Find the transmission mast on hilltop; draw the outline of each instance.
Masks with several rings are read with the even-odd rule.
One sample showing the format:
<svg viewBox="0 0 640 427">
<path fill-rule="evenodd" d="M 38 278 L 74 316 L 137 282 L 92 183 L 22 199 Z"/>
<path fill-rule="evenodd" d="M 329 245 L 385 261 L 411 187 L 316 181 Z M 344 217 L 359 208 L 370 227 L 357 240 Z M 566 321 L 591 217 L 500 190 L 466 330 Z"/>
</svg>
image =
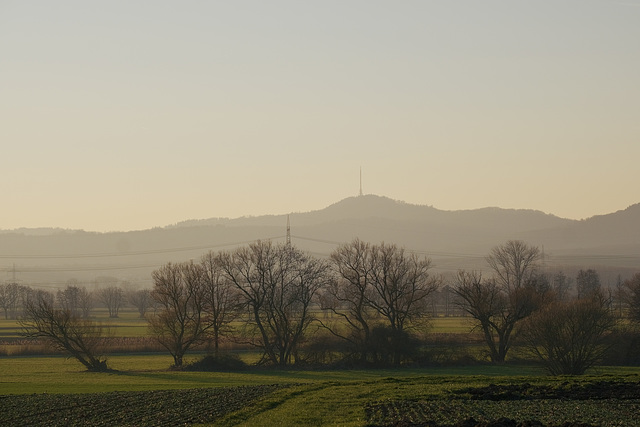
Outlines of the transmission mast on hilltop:
<svg viewBox="0 0 640 427">
<path fill-rule="evenodd" d="M 360 183 L 359 196 L 363 196 L 362 183 L 362 169 L 360 166 Z"/>
<path fill-rule="evenodd" d="M 289 215 L 287 215 L 287 219 L 286 236 L 286 243 L 287 247 L 290 247 L 291 245 L 290 223 Z"/>
</svg>

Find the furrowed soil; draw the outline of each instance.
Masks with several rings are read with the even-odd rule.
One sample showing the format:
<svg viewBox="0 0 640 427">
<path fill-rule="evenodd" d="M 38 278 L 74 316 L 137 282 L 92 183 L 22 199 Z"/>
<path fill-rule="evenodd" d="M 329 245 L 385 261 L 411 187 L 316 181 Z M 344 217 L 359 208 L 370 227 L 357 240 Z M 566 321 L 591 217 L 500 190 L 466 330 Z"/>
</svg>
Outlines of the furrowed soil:
<svg viewBox="0 0 640 427">
<path fill-rule="evenodd" d="M 0 396 L 0 425 L 23 426 L 142 426 L 211 425 L 336 425 L 457 427 L 536 427 L 640 426 L 640 383 L 636 374 L 628 378 L 594 379 L 589 380 L 573 379 L 534 384 L 522 381 L 483 384 L 443 383 L 446 377 L 440 377 L 435 388 L 433 378 L 387 378 L 359 383 L 337 381 L 290 384 L 128 392 L 114 392 L 83 394 L 37 394 Z M 376 401 L 369 400 L 372 394 L 380 396 Z M 329 409 L 321 402 L 332 402 Z"/>
<path fill-rule="evenodd" d="M 251 386 L 196 389 L 135 392 L 118 392 L 68 395 L 60 394 L 9 395 L 0 397 L 0 425 L 7 426 L 170 426 L 213 423 L 226 414 L 240 409 L 286 385 L 260 385 Z"/>
<path fill-rule="evenodd" d="M 373 402 L 365 406 L 365 410 L 369 426 L 418 426 L 441 427 L 537 427 L 640 426 L 640 383 L 617 381 L 573 382 L 566 381 L 557 385 L 508 384 L 463 388 L 450 392 L 450 399 L 440 399 L 419 401 L 405 400 L 392 400 L 381 402 Z"/>
</svg>

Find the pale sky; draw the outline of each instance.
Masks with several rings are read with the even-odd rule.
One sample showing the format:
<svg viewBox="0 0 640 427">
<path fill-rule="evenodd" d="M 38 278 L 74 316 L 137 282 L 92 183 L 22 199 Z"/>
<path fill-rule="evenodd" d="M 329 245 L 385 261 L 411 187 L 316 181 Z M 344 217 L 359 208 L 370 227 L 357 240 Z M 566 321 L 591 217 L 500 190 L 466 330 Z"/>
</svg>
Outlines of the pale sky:
<svg viewBox="0 0 640 427">
<path fill-rule="evenodd" d="M 301 212 L 319 209 L 358 193 L 361 166 L 364 192 L 446 210 L 492 207 L 535 209 L 567 218 L 579 219 L 620 210 L 640 201 L 640 0 L 363 1 L 96 1 L 0 0 L 0 229 L 44 226 L 104 231 L 144 229 L 192 219 Z"/>
</svg>

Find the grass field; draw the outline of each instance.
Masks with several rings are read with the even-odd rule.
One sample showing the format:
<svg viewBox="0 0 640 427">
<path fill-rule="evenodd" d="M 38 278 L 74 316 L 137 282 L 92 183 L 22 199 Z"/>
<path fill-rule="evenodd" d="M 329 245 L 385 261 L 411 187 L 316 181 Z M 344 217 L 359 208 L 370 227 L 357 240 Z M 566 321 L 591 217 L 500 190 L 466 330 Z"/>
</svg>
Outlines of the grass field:
<svg viewBox="0 0 640 427">
<path fill-rule="evenodd" d="M 348 381 L 396 377 L 400 378 L 427 375 L 451 375 L 466 376 L 481 375 L 489 377 L 511 376 L 515 375 L 538 376 L 544 375 L 539 367 L 507 366 L 471 366 L 425 369 L 329 370 L 304 371 L 292 369 L 283 370 L 273 369 L 252 369 L 241 372 L 179 372 L 167 370 L 172 361 L 170 355 L 158 354 L 144 354 L 142 355 L 115 355 L 109 357 L 109 365 L 117 372 L 111 373 L 96 373 L 88 372 L 77 361 L 60 356 L 56 357 L 0 357 L 0 394 L 61 393 L 76 393 L 155 390 L 263 384 L 313 382 L 322 381 Z M 190 359 L 194 360 L 199 356 L 193 355 Z"/>
<path fill-rule="evenodd" d="M 580 378 L 546 376 L 540 367 L 532 365 L 501 365 L 478 364 L 451 367 L 351 370 L 248 369 L 240 372 L 193 372 L 168 370 L 173 361 L 169 353 L 109 354 L 108 361 L 113 373 L 89 373 L 77 361 L 61 356 L 0 356 L 0 425 L 177 425 L 200 424 L 261 426 L 286 425 L 337 425 L 346 426 L 421 425 L 454 426 L 466 420 L 490 421 L 502 417 L 520 421 L 537 420 L 546 425 L 561 425 L 566 421 L 606 426 L 640 426 L 640 368 L 599 367 Z M 147 323 L 134 312 L 124 310 L 118 319 L 108 319 L 105 312 L 97 312 L 96 320 L 109 324 L 114 337 L 132 338 L 148 336 Z M 431 330 L 435 335 L 462 334 L 469 332 L 470 324 L 465 318 L 434 318 Z M 1 346 L 18 347 L 14 341 L 21 339 L 18 322 L 0 319 L 0 354 L 13 354 Z M 495 397 L 477 401 L 468 390 L 470 387 L 502 390 L 517 387 L 521 396 L 514 399 L 512 391 Z M 552 390 L 591 387 L 591 398 L 573 398 L 570 391 L 559 398 L 547 395 Z M 620 384 L 630 387 L 630 392 L 622 397 L 605 396 L 600 391 Z M 188 353 L 184 362 L 194 361 L 203 354 Z M 252 353 L 245 353 L 243 358 L 250 363 Z"/>
<path fill-rule="evenodd" d="M 563 420 L 590 422 L 602 425 L 639 425 L 638 399 L 572 400 L 531 399 L 502 401 L 473 401 L 454 393 L 470 387 L 486 387 L 490 385 L 527 385 L 557 388 L 570 383 L 599 384 L 603 381 L 639 384 L 640 368 L 600 368 L 581 378 L 547 377 L 535 366 L 502 366 L 482 365 L 448 368 L 380 370 L 323 370 L 313 371 L 252 369 L 244 372 L 180 372 L 166 370 L 171 358 L 165 355 L 120 355 L 110 357 L 115 373 L 88 373 L 77 362 L 60 357 L 0 357 L 0 396 L 0 424 L 7 425 L 18 419 L 31 420 L 28 425 L 94 425 L 98 421 L 112 425 L 171 425 L 195 422 L 219 425 L 390 425 L 396 421 L 437 419 L 445 425 L 471 417 L 489 419 L 495 414 L 524 419 L 544 419 L 548 422 Z"/>
<path fill-rule="evenodd" d="M 149 335 L 148 323 L 146 319 L 140 317 L 138 312 L 129 307 L 120 311 L 118 318 L 109 318 L 107 309 L 94 309 L 91 319 L 108 327 L 107 336 L 113 339 L 109 348 L 104 351 L 108 353 L 131 353 L 135 352 L 164 351 Z M 38 343 L 23 338 L 22 334 L 23 330 L 17 320 L 10 320 L 0 319 L 0 356 L 43 355 L 56 354 L 42 342 Z M 431 344 L 447 347 L 447 339 L 457 334 L 468 334 L 471 327 L 470 319 L 459 317 L 436 317 L 431 320 L 428 335 L 434 340 Z M 230 342 L 222 345 L 224 350 L 237 350 L 243 347 Z M 455 360 L 455 355 L 442 353 L 442 357 L 451 357 Z M 468 348 L 475 356 L 479 352 Z M 121 340 L 117 338 L 125 338 Z"/>
<path fill-rule="evenodd" d="M 108 326 L 115 337 L 140 337 L 148 335 L 148 324 L 145 318 L 140 318 L 138 312 L 128 308 L 120 311 L 118 318 L 113 319 L 108 317 L 108 312 L 104 309 L 95 309 L 92 313 L 92 319 Z M 469 331 L 472 325 L 469 318 L 459 317 L 435 317 L 430 320 L 430 327 L 429 332 L 438 333 L 465 333 Z M 0 320 L 0 342 L 4 339 L 19 337 L 22 329 L 16 320 L 6 320 L 2 317 Z"/>
</svg>

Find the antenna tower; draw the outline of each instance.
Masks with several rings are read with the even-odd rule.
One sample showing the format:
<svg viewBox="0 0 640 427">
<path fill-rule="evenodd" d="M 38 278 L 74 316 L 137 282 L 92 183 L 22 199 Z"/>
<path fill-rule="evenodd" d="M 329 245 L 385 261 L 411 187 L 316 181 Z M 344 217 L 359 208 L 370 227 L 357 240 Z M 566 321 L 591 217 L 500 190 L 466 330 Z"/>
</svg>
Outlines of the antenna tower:
<svg viewBox="0 0 640 427">
<path fill-rule="evenodd" d="M 290 225 L 290 220 L 289 215 L 287 215 L 287 219 L 286 236 L 286 244 L 289 248 L 291 246 L 291 242 Z"/>
<path fill-rule="evenodd" d="M 363 196 L 362 183 L 362 169 L 360 166 L 360 185 L 359 196 Z"/>
</svg>

